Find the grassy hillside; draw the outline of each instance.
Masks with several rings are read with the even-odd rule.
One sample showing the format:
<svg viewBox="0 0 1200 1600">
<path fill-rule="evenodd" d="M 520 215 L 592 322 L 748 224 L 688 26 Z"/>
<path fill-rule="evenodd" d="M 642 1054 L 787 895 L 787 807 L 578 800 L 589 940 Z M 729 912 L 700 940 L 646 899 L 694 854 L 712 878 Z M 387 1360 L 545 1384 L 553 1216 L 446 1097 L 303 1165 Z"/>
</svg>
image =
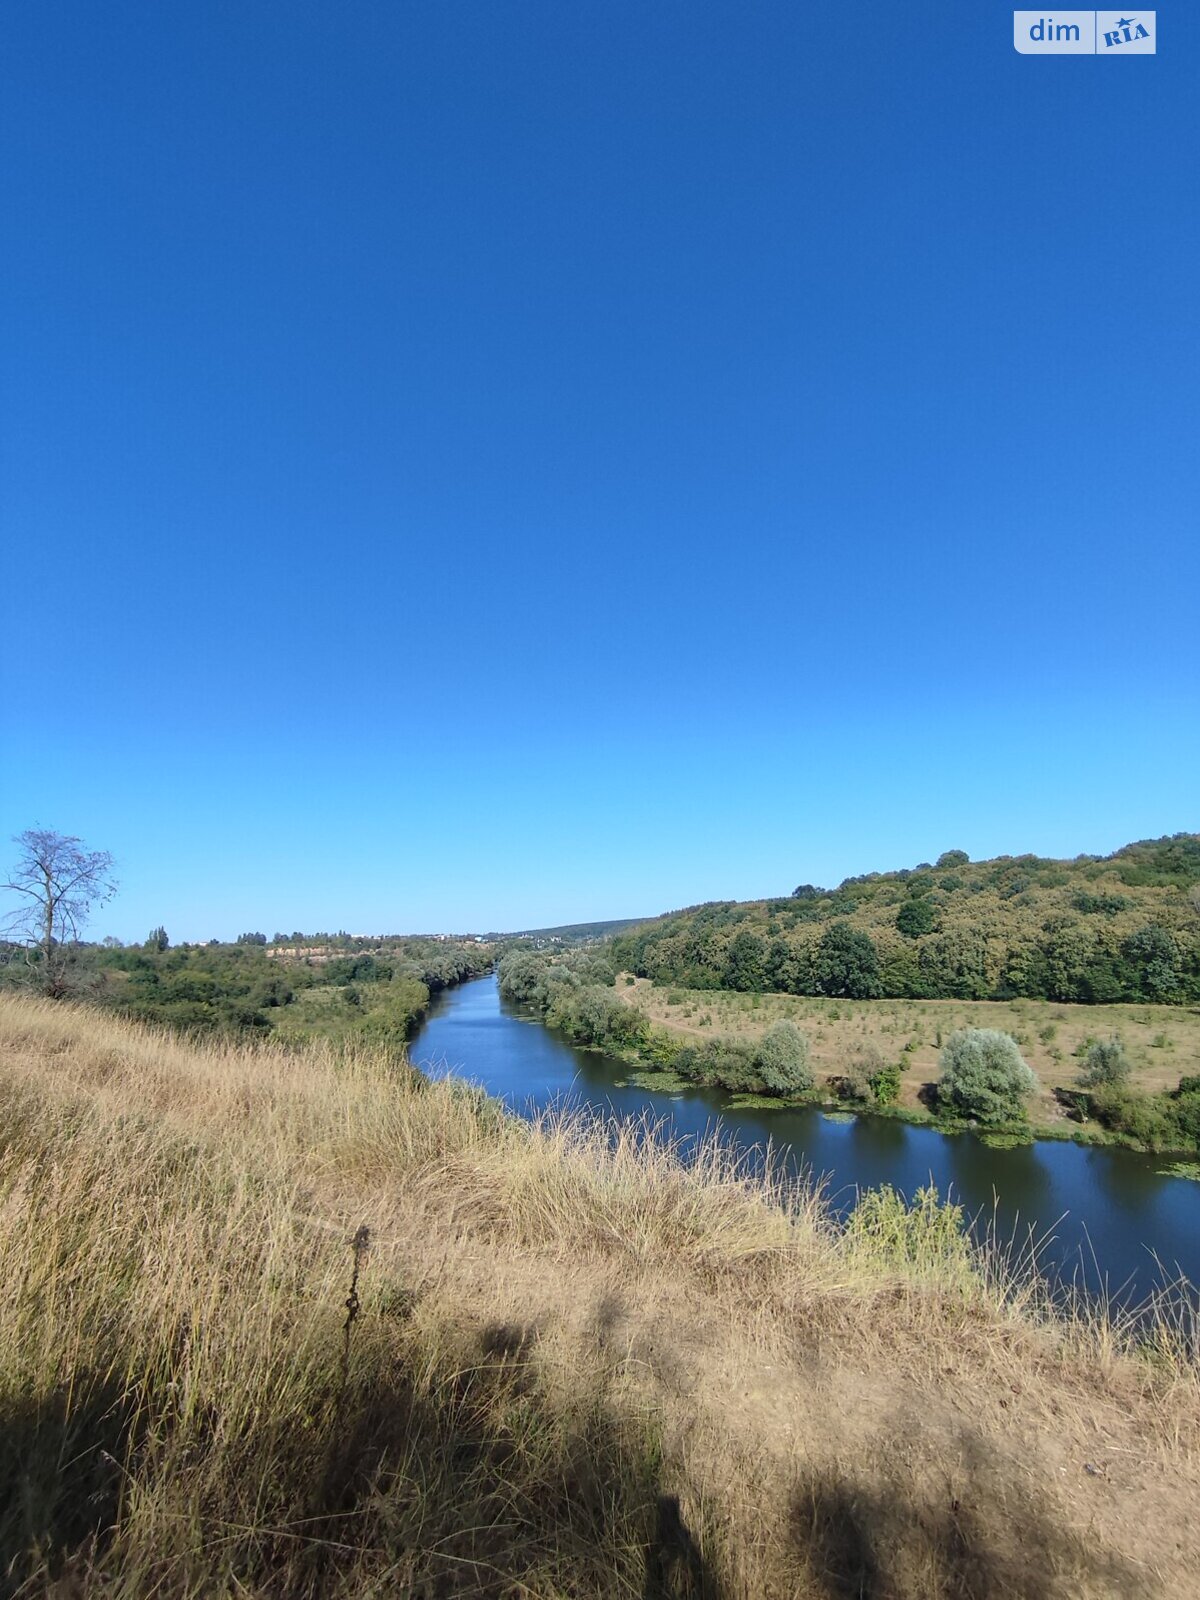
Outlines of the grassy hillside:
<svg viewBox="0 0 1200 1600">
<path fill-rule="evenodd" d="M 1059 861 L 1020 855 L 971 864 L 961 851 L 948 851 L 933 865 L 848 879 L 832 891 L 802 884 L 787 898 L 747 903 L 714 903 L 677 912 L 616 936 L 613 961 L 639 976 L 692 988 L 822 995 L 834 998 L 1007 999 L 1020 996 L 1072 1003 L 1193 1003 L 1200 1000 L 1200 835 L 1183 834 L 1128 846 L 1109 857 Z"/>
<path fill-rule="evenodd" d="M 0 996 L 0 1589 L 25 1596 L 422 1596 L 751 1600 L 989 1600 L 1003 1596 L 1192 1595 L 1200 1544 L 1192 1513 L 1200 1490 L 1200 1393 L 1188 1327 L 1168 1319 L 1134 1337 L 1093 1318 L 1057 1316 L 966 1246 L 953 1212 L 926 1195 L 910 1210 L 887 1194 L 866 1197 L 846 1228 L 836 1229 L 815 1196 L 744 1174 L 711 1148 L 690 1168 L 638 1130 L 551 1119 L 530 1127 L 454 1083 L 428 1084 L 385 1054 L 192 1042 L 86 1009 Z"/>
</svg>

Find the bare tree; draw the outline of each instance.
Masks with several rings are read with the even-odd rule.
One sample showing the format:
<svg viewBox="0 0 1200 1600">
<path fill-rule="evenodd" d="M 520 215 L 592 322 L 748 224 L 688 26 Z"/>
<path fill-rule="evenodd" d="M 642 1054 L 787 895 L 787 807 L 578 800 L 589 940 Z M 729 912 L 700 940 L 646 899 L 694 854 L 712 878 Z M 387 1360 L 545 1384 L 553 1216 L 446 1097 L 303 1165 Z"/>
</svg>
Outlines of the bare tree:
<svg viewBox="0 0 1200 1600">
<path fill-rule="evenodd" d="M 112 876 L 113 858 L 108 852 L 87 851 L 78 838 L 35 827 L 13 838 L 22 853 L 2 888 L 23 898 L 4 924 L 7 937 L 24 948 L 37 982 L 45 994 L 59 998 L 66 990 L 70 948 L 78 941 L 79 931 L 92 908 L 106 903 L 118 888 Z"/>
</svg>

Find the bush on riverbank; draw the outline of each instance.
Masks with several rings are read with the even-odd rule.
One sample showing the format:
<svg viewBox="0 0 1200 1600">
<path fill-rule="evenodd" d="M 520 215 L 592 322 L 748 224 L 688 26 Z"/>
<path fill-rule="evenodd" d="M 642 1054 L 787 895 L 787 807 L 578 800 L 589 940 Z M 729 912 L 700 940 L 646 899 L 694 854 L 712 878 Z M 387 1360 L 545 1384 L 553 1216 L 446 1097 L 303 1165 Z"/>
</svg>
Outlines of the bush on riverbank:
<svg viewBox="0 0 1200 1600">
<path fill-rule="evenodd" d="M 941 1073 L 937 1091 L 939 1104 L 958 1116 L 974 1119 L 987 1126 L 1003 1127 L 1026 1119 L 1026 1102 L 1036 1087 L 1036 1078 L 1022 1057 L 1014 1038 L 997 1030 L 972 1028 L 959 1030 L 950 1036 L 940 1055 Z"/>
<path fill-rule="evenodd" d="M 1102 1084 L 1084 1097 L 1088 1110 L 1104 1127 L 1153 1151 L 1193 1151 L 1200 1147 L 1200 1075 L 1182 1078 L 1177 1089 L 1166 1094 L 1144 1095 L 1131 1090 L 1122 1082 Z"/>
<path fill-rule="evenodd" d="M 806 1092 L 812 1088 L 814 1080 L 809 1061 L 810 1048 L 808 1038 L 791 1022 L 782 1020 L 769 1027 L 758 1045 L 755 1054 L 757 1067 L 768 1090 L 773 1093 L 788 1095 Z"/>
<path fill-rule="evenodd" d="M 244 934 L 235 944 L 172 944 L 161 927 L 141 946 L 79 944 L 72 953 L 72 984 L 82 997 L 136 1021 L 167 1026 L 184 1033 L 244 1037 L 277 1034 L 295 1043 L 322 1037 L 353 1038 L 403 1044 L 427 1014 L 431 994 L 487 971 L 495 960 L 492 947 L 470 942 L 403 937 L 374 941 L 317 935 L 325 944 L 304 944 L 301 936 L 267 945 L 264 935 Z M 0 962 L 0 989 L 20 988 L 32 973 L 25 963 Z"/>
<path fill-rule="evenodd" d="M 516 951 L 502 958 L 499 967 L 500 993 L 509 1002 L 528 1005 L 575 1042 L 635 1056 L 652 1067 L 675 1074 L 679 1080 L 738 1093 L 802 1096 L 813 1088 L 808 1038 L 789 1021 L 776 1022 L 753 1046 L 720 1037 L 693 1044 L 651 1026 L 643 1011 L 620 1000 L 613 987 L 616 978 L 608 962 L 585 950 L 564 955 Z"/>
<path fill-rule="evenodd" d="M 614 992 L 615 974 L 603 957 L 587 950 L 552 956 L 530 951 L 514 951 L 502 958 L 498 968 L 500 993 L 507 1002 L 525 1005 L 540 1013 L 546 1022 L 564 1032 L 573 1042 L 617 1052 L 639 1049 L 646 1044 L 650 1032 L 648 1020 L 638 1008 L 623 1003 Z"/>
</svg>

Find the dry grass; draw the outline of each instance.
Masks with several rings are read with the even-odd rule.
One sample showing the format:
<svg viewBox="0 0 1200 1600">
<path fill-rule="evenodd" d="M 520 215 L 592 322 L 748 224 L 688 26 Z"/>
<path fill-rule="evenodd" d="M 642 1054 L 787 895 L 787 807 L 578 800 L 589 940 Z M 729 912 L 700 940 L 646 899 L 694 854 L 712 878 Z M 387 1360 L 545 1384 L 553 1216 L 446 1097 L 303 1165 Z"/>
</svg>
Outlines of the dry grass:
<svg viewBox="0 0 1200 1600">
<path fill-rule="evenodd" d="M 1144 1004 L 1088 1006 L 1024 999 L 1010 1001 L 890 1000 L 856 1001 L 659 987 L 642 978 L 628 984 L 621 977 L 615 991 L 625 1002 L 638 1005 L 658 1027 L 698 1040 L 718 1035 L 756 1040 L 772 1022 L 784 1017 L 797 1023 L 811 1039 L 813 1065 L 818 1077 L 843 1074 L 857 1053 L 870 1046 L 903 1068 L 901 1103 L 916 1108 L 923 1088 L 937 1081 L 940 1045 L 958 1027 L 996 1028 L 1015 1037 L 1040 1083 L 1033 1119 L 1046 1124 L 1064 1117 L 1052 1093 L 1056 1086 L 1072 1087 L 1083 1065 L 1075 1053 L 1090 1039 L 1121 1036 L 1133 1067 L 1132 1087 L 1147 1094 L 1175 1088 L 1181 1076 L 1200 1072 L 1200 1008 L 1153 1006 Z"/>
<path fill-rule="evenodd" d="M 15 1594 L 591 1597 L 975 1597 L 1193 1593 L 1200 1409 L 1189 1325 L 1164 1321 L 1145 1349 L 1095 1317 L 1060 1318 L 964 1248 L 943 1209 L 875 1201 L 840 1233 L 814 1195 L 748 1173 L 713 1145 L 687 1166 L 646 1129 L 559 1118 L 521 1124 L 463 1086 L 429 1083 L 383 1057 L 187 1044 L 82 1009 L 0 1000 L 0 1590 Z M 352 1234 L 365 1224 L 373 1237 L 359 1277 L 361 1311 L 345 1337 Z"/>
</svg>

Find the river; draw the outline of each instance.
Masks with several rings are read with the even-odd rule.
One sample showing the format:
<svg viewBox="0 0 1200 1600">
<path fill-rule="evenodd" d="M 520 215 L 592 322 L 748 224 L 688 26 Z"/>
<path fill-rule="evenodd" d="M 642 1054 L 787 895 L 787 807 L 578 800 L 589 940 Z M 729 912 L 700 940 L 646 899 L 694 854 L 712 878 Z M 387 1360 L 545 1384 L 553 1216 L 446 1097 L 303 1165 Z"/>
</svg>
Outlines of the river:
<svg viewBox="0 0 1200 1600">
<path fill-rule="evenodd" d="M 836 1208 L 849 1207 L 857 1189 L 890 1183 L 908 1195 L 930 1180 L 963 1205 L 979 1230 L 994 1228 L 1001 1239 L 1024 1244 L 1033 1232 L 1044 1269 L 1061 1280 L 1078 1281 L 1093 1292 L 1104 1289 L 1121 1301 L 1139 1300 L 1167 1278 L 1183 1275 L 1200 1285 L 1200 1182 L 1161 1175 L 1167 1160 L 1124 1150 L 1046 1141 L 1010 1150 L 993 1150 L 971 1135 L 951 1136 L 881 1117 L 833 1119 L 817 1110 L 730 1110 L 727 1094 L 707 1089 L 672 1096 L 623 1085 L 633 1069 L 624 1061 L 578 1047 L 500 999 L 494 974 L 441 993 L 410 1050 L 413 1061 L 428 1072 L 453 1072 L 480 1085 L 522 1115 L 565 1101 L 623 1118 L 662 1117 L 668 1132 L 688 1139 L 713 1131 L 738 1149 L 764 1148 L 770 1140 L 791 1169 L 821 1177 Z"/>
</svg>

